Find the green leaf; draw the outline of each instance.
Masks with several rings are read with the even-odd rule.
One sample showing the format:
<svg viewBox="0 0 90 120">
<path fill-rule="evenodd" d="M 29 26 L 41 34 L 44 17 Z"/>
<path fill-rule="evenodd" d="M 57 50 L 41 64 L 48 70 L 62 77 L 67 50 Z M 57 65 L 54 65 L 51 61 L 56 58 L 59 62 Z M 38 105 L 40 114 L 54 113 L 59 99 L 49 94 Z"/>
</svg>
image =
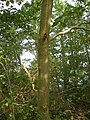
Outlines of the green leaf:
<svg viewBox="0 0 90 120">
<path fill-rule="evenodd" d="M 14 0 L 10 0 L 10 1 L 13 5 L 14 1 Z"/>
<path fill-rule="evenodd" d="M 0 75 L 0 78 L 4 78 L 4 75 Z"/>
<path fill-rule="evenodd" d="M 60 21 L 61 16 L 59 16 L 59 17 L 55 19 L 55 21 L 52 26 L 53 27 L 57 25 Z"/>
<path fill-rule="evenodd" d="M 6 1 L 6 6 L 9 6 L 10 2 L 8 1 Z"/>
</svg>

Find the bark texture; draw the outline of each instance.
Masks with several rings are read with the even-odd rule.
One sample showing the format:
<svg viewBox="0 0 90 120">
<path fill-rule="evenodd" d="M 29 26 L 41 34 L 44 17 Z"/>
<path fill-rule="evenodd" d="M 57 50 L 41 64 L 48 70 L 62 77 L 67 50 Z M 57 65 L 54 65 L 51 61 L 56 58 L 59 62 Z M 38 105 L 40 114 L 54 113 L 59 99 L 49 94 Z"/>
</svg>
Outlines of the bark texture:
<svg viewBox="0 0 90 120">
<path fill-rule="evenodd" d="M 38 43 L 38 62 L 39 76 L 38 91 L 38 109 L 40 114 L 42 118 L 42 120 L 50 120 L 49 113 L 49 67 L 48 69 L 49 65 L 48 55 L 49 49 L 49 36 L 50 22 L 51 14 L 52 4 L 52 0 L 43 0 L 42 3 L 41 13 L 40 28 Z"/>
</svg>

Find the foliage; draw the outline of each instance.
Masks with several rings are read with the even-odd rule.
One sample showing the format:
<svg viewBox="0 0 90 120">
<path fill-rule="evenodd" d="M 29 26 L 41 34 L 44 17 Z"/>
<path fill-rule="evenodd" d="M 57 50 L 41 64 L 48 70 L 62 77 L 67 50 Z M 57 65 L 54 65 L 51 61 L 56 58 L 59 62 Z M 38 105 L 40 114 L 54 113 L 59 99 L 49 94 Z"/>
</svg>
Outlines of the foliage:
<svg viewBox="0 0 90 120">
<path fill-rule="evenodd" d="M 21 9 L 17 10 L 16 8 L 12 7 L 5 9 L 0 10 L 0 120 L 9 120 L 13 119 L 22 120 L 35 119 L 39 120 L 39 116 L 37 110 L 37 83 L 38 79 L 37 77 L 38 73 L 37 69 L 37 48 L 36 50 L 38 35 L 39 27 L 40 13 L 40 9 L 41 1 L 37 0 L 32 3 L 26 3 L 22 5 Z M 50 62 L 50 115 L 53 120 L 73 120 L 82 118 L 84 120 L 90 119 L 89 115 L 90 108 L 90 97 L 89 93 L 90 89 L 90 73 L 89 75 L 90 67 L 90 31 L 86 31 L 82 29 L 77 29 L 72 30 L 67 34 L 59 36 L 50 42 L 49 48 L 50 52 L 49 56 Z M 64 31 L 64 30 L 85 20 L 90 20 L 89 13 L 90 6 L 90 2 L 84 1 L 82 0 L 76 1 L 74 6 L 68 3 L 61 2 L 61 0 L 54 0 L 53 7 L 54 7 L 52 15 L 52 20 L 51 25 L 52 23 L 50 34 L 52 36 L 60 31 Z M 26 72 L 22 67 L 21 59 L 20 57 L 23 51 L 24 50 L 29 51 L 36 55 L 36 57 L 28 68 L 25 68 L 30 72 L 31 79 Z M 81 25 L 85 28 L 90 28 L 90 24 Z M 26 40 L 26 42 L 23 41 Z"/>
</svg>

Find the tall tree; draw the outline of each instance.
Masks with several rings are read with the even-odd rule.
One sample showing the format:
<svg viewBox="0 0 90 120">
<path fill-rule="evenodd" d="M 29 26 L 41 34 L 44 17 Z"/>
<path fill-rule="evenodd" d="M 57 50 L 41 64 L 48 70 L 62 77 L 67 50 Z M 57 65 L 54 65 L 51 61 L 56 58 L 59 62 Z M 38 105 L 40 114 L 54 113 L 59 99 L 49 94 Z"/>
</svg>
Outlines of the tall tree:
<svg viewBox="0 0 90 120">
<path fill-rule="evenodd" d="M 51 17 L 52 3 L 54 1 L 50 0 L 42 0 L 41 14 L 40 25 L 40 29 L 38 43 L 38 62 L 39 74 L 39 78 L 38 93 L 38 105 L 39 111 L 43 120 L 50 120 L 49 111 L 49 68 L 48 70 L 49 62 L 48 58 L 49 54 L 48 56 L 49 40 L 49 36 L 50 20 Z"/>
</svg>

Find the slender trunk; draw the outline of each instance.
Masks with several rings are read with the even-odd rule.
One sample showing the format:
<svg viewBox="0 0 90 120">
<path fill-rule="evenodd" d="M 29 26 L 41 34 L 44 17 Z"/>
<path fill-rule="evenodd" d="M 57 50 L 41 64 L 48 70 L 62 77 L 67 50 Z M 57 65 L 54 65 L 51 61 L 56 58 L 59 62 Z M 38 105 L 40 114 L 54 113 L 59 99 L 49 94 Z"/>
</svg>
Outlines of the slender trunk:
<svg viewBox="0 0 90 120">
<path fill-rule="evenodd" d="M 61 44 L 62 50 L 61 52 L 62 56 L 62 60 L 63 70 L 64 82 L 64 90 L 68 91 L 67 90 L 68 85 L 67 87 L 68 84 L 68 75 L 67 70 L 68 72 L 67 67 L 67 60 L 65 55 L 65 51 L 64 48 L 65 50 L 63 40 L 61 40 Z"/>
<path fill-rule="evenodd" d="M 49 50 L 48 52 L 49 48 L 49 34 L 50 24 L 51 12 L 52 4 L 52 0 L 43 0 L 42 3 L 41 13 L 40 28 L 38 43 L 38 62 L 39 76 L 38 91 L 38 109 L 41 116 L 43 120 L 50 120 L 49 113 L 49 67 L 48 69 L 49 65 L 48 54 Z"/>
</svg>

